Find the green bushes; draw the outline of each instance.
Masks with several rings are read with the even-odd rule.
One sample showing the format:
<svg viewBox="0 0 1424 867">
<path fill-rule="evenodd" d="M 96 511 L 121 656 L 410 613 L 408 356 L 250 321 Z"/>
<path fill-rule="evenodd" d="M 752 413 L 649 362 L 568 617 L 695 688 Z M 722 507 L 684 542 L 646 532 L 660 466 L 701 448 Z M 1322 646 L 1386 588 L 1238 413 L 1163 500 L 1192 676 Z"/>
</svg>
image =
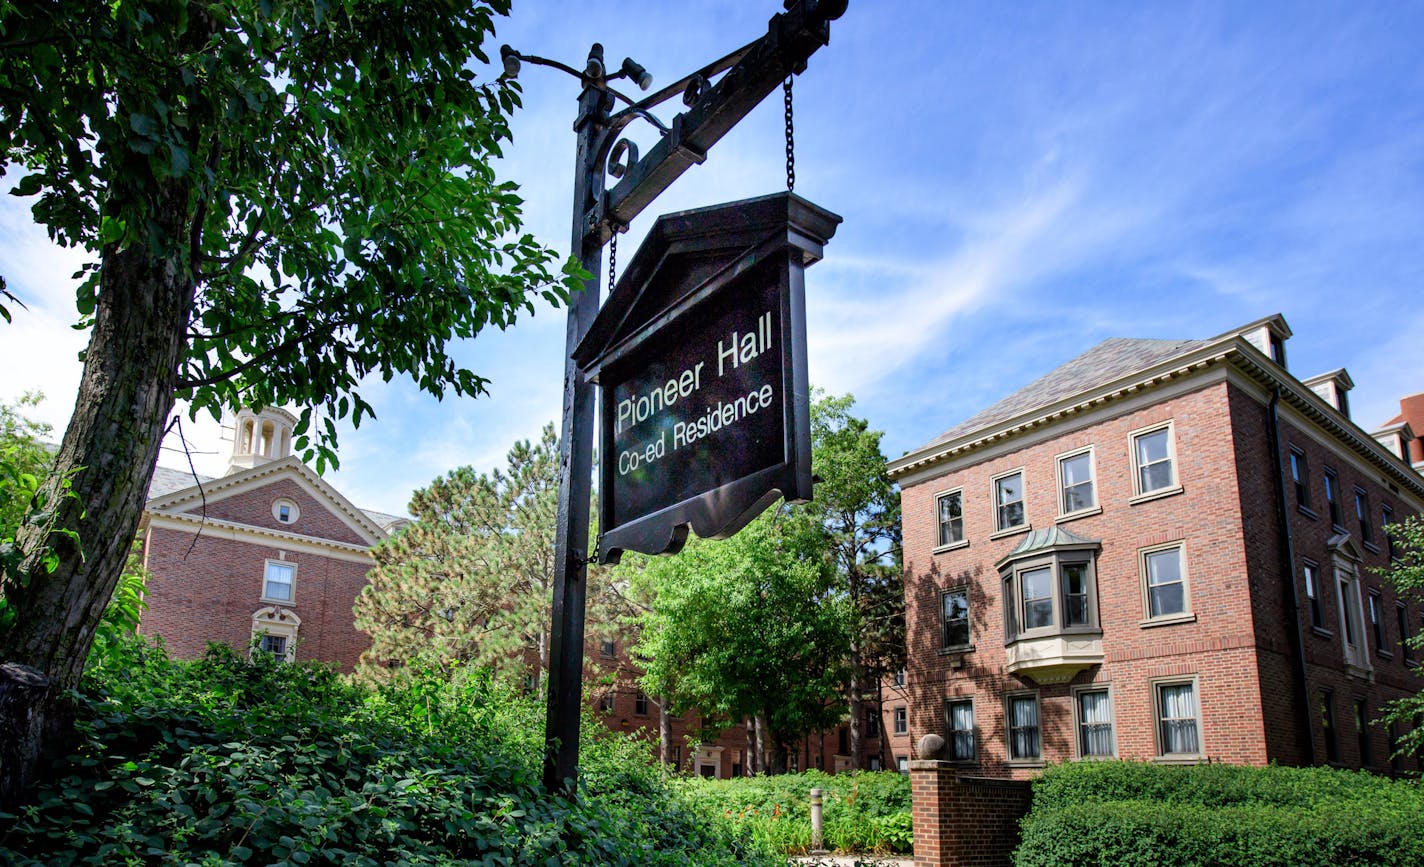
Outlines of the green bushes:
<svg viewBox="0 0 1424 867">
<path fill-rule="evenodd" d="M 1417 782 L 1393 781 L 1365 773 L 1322 768 L 1248 767 L 1224 765 L 1169 767 L 1130 762 L 1069 763 L 1048 769 L 1034 785 L 1033 809 L 1023 823 L 1022 842 L 1016 854 L 1017 867 L 1047 867 L 1051 865 L 1217 865 L 1251 867 L 1282 865 L 1417 865 L 1424 862 L 1424 796 Z"/>
<path fill-rule="evenodd" d="M 829 775 L 815 770 L 798 774 L 719 780 L 693 778 L 680 780 L 676 785 L 688 802 L 702 812 L 723 816 L 749 836 L 758 847 L 787 854 L 801 854 L 810 849 L 809 789 L 823 789 L 824 844 L 832 851 L 888 854 L 912 851 L 909 778 L 894 772 L 865 772 L 854 774 Z"/>
<path fill-rule="evenodd" d="M 252 662 L 218 646 L 198 663 L 172 663 L 158 650 L 130 641 L 126 653 L 112 653 L 92 666 L 78 713 L 81 739 L 73 755 L 54 764 L 33 805 L 0 820 L 0 863 L 34 865 L 153 863 L 522 864 L 653 865 L 775 863 L 732 836 L 725 822 L 705 820 L 671 793 L 637 747 L 612 736 L 592 738 L 583 746 L 586 787 L 575 802 L 545 796 L 540 788 L 541 708 L 473 673 L 449 683 L 418 679 L 377 692 L 351 684 L 323 667 L 278 664 L 261 654 Z"/>
</svg>

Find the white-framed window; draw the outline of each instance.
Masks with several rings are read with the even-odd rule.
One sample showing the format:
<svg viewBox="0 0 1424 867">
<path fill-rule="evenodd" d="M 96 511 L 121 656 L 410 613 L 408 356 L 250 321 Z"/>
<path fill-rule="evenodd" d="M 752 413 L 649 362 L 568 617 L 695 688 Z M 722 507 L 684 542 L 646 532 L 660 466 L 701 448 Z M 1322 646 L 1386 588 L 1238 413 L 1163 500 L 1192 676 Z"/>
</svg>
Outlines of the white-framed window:
<svg viewBox="0 0 1424 867">
<path fill-rule="evenodd" d="M 1333 470 L 1327 467 L 1324 471 L 1324 481 L 1328 510 L 1332 525 L 1343 528 L 1342 520 L 1343 520 L 1340 500 L 1341 494 L 1338 474 Z"/>
<path fill-rule="evenodd" d="M 270 606 L 259 609 L 252 616 L 252 651 L 270 653 L 288 662 L 294 660 L 297 647 L 297 639 L 301 620 L 294 610 L 276 606 Z"/>
<path fill-rule="evenodd" d="M 1176 439 L 1171 421 L 1131 433 L 1132 447 L 1132 487 L 1138 497 L 1175 490 L 1178 485 L 1176 478 Z"/>
<path fill-rule="evenodd" d="M 1310 506 L 1308 462 L 1305 453 L 1292 445 L 1289 455 L 1289 466 L 1298 507 L 1309 510 Z"/>
<path fill-rule="evenodd" d="M 1024 476 L 1022 468 L 996 477 L 992 481 L 995 510 L 995 532 L 1004 532 L 1026 526 Z"/>
<path fill-rule="evenodd" d="M 1396 537 L 1398 530 L 1395 526 L 1394 510 L 1388 505 L 1382 505 L 1382 519 L 1381 524 L 1385 537 L 1388 557 L 1392 560 L 1398 559 L 1398 554 L 1396 546 Z"/>
<path fill-rule="evenodd" d="M 278 560 L 266 560 L 265 564 L 262 596 L 263 600 L 290 604 L 294 602 L 294 582 L 297 565 L 293 562 Z"/>
<path fill-rule="evenodd" d="M 1173 422 L 1169 422 L 1130 433 L 1134 491 L 1135 496 L 1140 497 L 1174 491 L 1179 487 L 1176 466 L 1176 454 Z"/>
<path fill-rule="evenodd" d="M 1191 615 L 1187 571 L 1182 543 L 1173 543 L 1168 545 L 1145 549 L 1140 552 L 1143 587 L 1144 609 L 1146 620 L 1172 619 Z"/>
<path fill-rule="evenodd" d="M 971 762 L 976 760 L 975 714 L 972 698 L 954 698 L 946 701 L 947 750 L 951 761 Z"/>
<path fill-rule="evenodd" d="M 1393 655 L 1386 642 L 1386 633 L 1381 592 L 1375 588 L 1368 591 L 1367 606 L 1371 630 L 1373 635 L 1377 654 L 1388 657 Z"/>
<path fill-rule="evenodd" d="M 893 709 L 893 733 L 896 735 L 905 735 L 908 731 L 907 706 L 898 706 Z"/>
<path fill-rule="evenodd" d="M 962 490 L 953 490 L 936 495 L 937 535 L 937 548 L 958 545 L 964 542 L 964 533 L 962 507 Z"/>
<path fill-rule="evenodd" d="M 896 756 L 897 770 L 903 774 L 909 772 L 908 764 L 909 760 L 907 756 Z"/>
<path fill-rule="evenodd" d="M 1364 639 L 1364 625 L 1361 594 L 1358 577 L 1352 566 L 1342 561 L 1337 561 L 1336 570 L 1337 601 L 1340 613 L 1345 658 L 1348 672 L 1352 666 L 1360 670 L 1368 670 L 1370 666 L 1367 648 Z"/>
<path fill-rule="evenodd" d="M 1320 597 L 1316 564 L 1307 561 L 1301 566 L 1304 579 L 1306 594 L 1308 601 L 1312 627 L 1319 629 L 1324 629 L 1323 612 Z"/>
<path fill-rule="evenodd" d="M 893 673 L 892 678 L 892 685 L 896 687 L 904 687 L 906 684 L 906 673 L 905 669 L 900 669 Z"/>
<path fill-rule="evenodd" d="M 635 700 L 635 714 L 641 716 L 647 716 L 649 711 L 649 701 L 648 697 L 643 691 L 639 690 L 636 695 Z"/>
<path fill-rule="evenodd" d="M 293 500 L 286 498 L 279 498 L 273 502 L 271 509 L 274 518 L 282 524 L 294 524 L 300 517 L 300 510 L 298 506 Z"/>
<path fill-rule="evenodd" d="M 1367 492 L 1360 488 L 1354 488 L 1354 499 L 1361 539 L 1364 544 L 1373 545 L 1373 526 Z"/>
<path fill-rule="evenodd" d="M 963 586 L 944 591 L 941 595 L 941 649 L 959 649 L 971 647 L 968 586 Z"/>
<path fill-rule="evenodd" d="M 1075 452 L 1059 456 L 1057 460 L 1060 517 L 1093 510 L 1097 505 L 1095 479 L 1095 454 L 1093 448 L 1089 447 Z"/>
<path fill-rule="evenodd" d="M 1010 762 L 1039 762 L 1042 757 L 1039 700 L 1037 692 L 1010 694 L 1006 698 L 1006 721 L 1008 748 L 1008 757 Z"/>
<path fill-rule="evenodd" d="M 1193 678 L 1186 680 L 1168 680 L 1153 682 L 1157 736 L 1158 756 L 1165 758 L 1199 758 L 1202 754 L 1200 735 L 1201 729 L 1197 679 Z"/>
<path fill-rule="evenodd" d="M 1104 686 L 1078 687 L 1074 692 L 1074 707 L 1077 726 L 1078 754 L 1080 758 L 1113 757 L 1116 753 L 1114 730 L 1114 718 L 1110 690 Z"/>
</svg>

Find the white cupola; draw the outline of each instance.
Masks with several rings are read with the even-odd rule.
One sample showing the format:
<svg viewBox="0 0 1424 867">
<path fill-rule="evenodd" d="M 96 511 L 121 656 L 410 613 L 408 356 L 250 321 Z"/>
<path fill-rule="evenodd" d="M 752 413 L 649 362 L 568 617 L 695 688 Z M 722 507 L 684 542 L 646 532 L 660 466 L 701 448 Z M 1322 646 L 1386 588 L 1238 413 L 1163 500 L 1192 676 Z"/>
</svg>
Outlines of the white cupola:
<svg viewBox="0 0 1424 867">
<path fill-rule="evenodd" d="M 234 425 L 233 451 L 227 473 L 232 473 L 284 458 L 290 454 L 292 433 L 298 419 L 290 413 L 277 407 L 268 407 L 258 411 L 246 407 L 237 413 Z"/>
</svg>

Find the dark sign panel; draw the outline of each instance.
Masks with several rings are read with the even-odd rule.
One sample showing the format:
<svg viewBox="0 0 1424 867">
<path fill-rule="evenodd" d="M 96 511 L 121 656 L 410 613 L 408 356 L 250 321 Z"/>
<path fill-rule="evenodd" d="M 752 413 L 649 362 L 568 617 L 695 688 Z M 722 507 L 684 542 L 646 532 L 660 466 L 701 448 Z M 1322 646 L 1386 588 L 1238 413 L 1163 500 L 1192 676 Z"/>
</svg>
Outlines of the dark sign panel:
<svg viewBox="0 0 1424 867">
<path fill-rule="evenodd" d="M 603 310 L 575 357 L 600 387 L 602 430 L 600 456 L 600 559 L 616 560 L 622 550 L 660 553 L 680 550 L 689 526 L 702 536 L 724 537 L 735 532 L 778 497 L 801 501 L 811 496 L 803 268 L 815 260 L 840 219 L 789 193 L 661 217 Z"/>
<path fill-rule="evenodd" d="M 651 344 L 643 371 L 612 388 L 609 396 L 613 418 L 613 524 L 620 525 L 721 486 L 783 461 L 786 454 L 785 388 L 782 379 L 782 354 L 785 348 L 778 294 L 774 286 L 726 293 L 708 304 L 704 315 L 668 326 Z"/>
</svg>

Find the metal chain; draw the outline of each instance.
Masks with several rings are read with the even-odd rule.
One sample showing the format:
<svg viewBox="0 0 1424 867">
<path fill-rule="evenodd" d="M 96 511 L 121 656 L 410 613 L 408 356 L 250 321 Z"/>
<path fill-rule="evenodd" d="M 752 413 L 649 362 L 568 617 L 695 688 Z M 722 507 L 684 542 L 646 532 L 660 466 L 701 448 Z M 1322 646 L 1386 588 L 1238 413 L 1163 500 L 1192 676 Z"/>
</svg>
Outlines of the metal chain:
<svg viewBox="0 0 1424 867">
<path fill-rule="evenodd" d="M 783 83 L 785 114 L 786 181 L 787 191 L 794 191 L 795 179 L 794 135 L 793 116 L 793 97 L 792 92 L 793 76 L 788 75 Z"/>
<path fill-rule="evenodd" d="M 615 228 L 610 239 L 610 249 L 608 275 L 608 292 L 611 294 L 615 284 L 618 237 L 618 233 Z"/>
</svg>

